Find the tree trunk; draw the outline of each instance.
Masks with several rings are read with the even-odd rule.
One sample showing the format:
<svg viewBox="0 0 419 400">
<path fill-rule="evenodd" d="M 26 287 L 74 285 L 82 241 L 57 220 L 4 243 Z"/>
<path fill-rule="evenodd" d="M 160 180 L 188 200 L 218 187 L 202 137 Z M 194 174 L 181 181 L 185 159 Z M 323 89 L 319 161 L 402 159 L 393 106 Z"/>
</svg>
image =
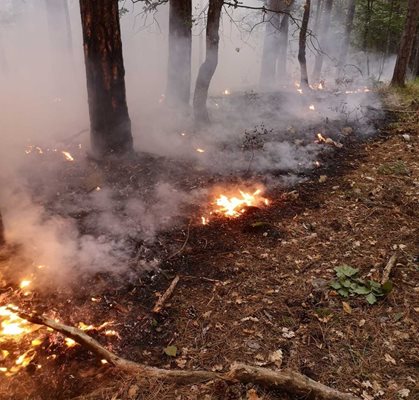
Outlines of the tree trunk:
<svg viewBox="0 0 419 400">
<path fill-rule="evenodd" d="M 65 50 L 70 53 L 72 50 L 72 40 L 70 20 L 68 5 L 67 0 L 45 0 L 47 12 L 47 19 L 50 35 L 50 39 L 52 42 L 53 48 L 61 51 Z"/>
<path fill-rule="evenodd" d="M 220 17 L 223 4 L 223 0 L 210 0 L 208 8 L 206 34 L 206 55 L 205 60 L 201 66 L 198 73 L 194 95 L 193 104 L 195 121 L 199 123 L 207 123 L 210 121 L 206 104 L 208 95 L 209 86 L 216 69 L 218 62 L 219 34 Z"/>
<path fill-rule="evenodd" d="M 288 40 L 288 31 L 289 19 L 288 15 L 281 13 L 289 10 L 293 4 L 293 0 L 266 0 L 266 7 L 272 11 L 267 12 L 267 16 L 263 49 L 260 80 L 260 87 L 263 89 L 268 89 L 272 87 L 276 81 L 276 77 L 283 78 L 286 72 L 286 56 Z"/>
<path fill-rule="evenodd" d="M 283 15 L 280 27 L 280 36 L 278 57 L 276 71 L 277 80 L 281 82 L 286 82 L 287 72 L 287 55 L 288 43 L 289 21 L 289 17 L 286 13 L 285 15 Z"/>
<path fill-rule="evenodd" d="M 419 24 L 416 32 L 416 36 L 409 62 L 409 68 L 413 78 L 419 76 Z"/>
<path fill-rule="evenodd" d="M 318 53 L 315 59 L 315 64 L 313 72 L 313 80 L 317 82 L 320 78 L 322 68 L 324 59 L 324 55 L 328 50 L 328 33 L 330 25 L 332 7 L 333 5 L 333 0 L 326 0 L 324 12 L 321 25 L 320 40 L 320 48 Z"/>
<path fill-rule="evenodd" d="M 192 0 L 169 0 L 170 7 L 169 18 L 169 45 L 167 90 L 166 94 L 169 104 L 189 105 L 191 80 L 191 62 L 192 40 Z"/>
<path fill-rule="evenodd" d="M 353 29 L 353 24 L 355 13 L 356 4 L 356 0 L 347 0 L 349 1 L 347 13 L 346 17 L 345 30 L 341 51 L 339 56 L 338 67 L 338 77 L 340 77 L 343 73 L 350 42 L 350 36 Z"/>
<path fill-rule="evenodd" d="M 415 38 L 415 34 L 417 23 L 419 16 L 419 0 L 408 0 L 408 8 L 404 31 L 402 37 L 397 58 L 395 67 L 392 79 L 391 84 L 395 86 L 404 86 L 406 77 L 407 67 L 412 50 L 413 45 Z"/>
<path fill-rule="evenodd" d="M 0 247 L 5 244 L 4 227 L 2 219 L 2 216 L 0 212 Z"/>
<path fill-rule="evenodd" d="M 304 11 L 302 23 L 299 36 L 299 45 L 298 60 L 300 64 L 301 78 L 301 86 L 308 88 L 309 86 L 306 58 L 306 47 L 307 29 L 309 20 L 310 12 L 311 0 L 306 0 L 304 7 Z"/>
<path fill-rule="evenodd" d="M 126 99 L 123 58 L 119 19 L 118 0 L 80 0 L 80 5 L 83 35 L 88 97 L 91 131 L 92 150 L 94 155 L 100 158 L 112 154 L 121 155 L 132 151 L 132 141 L 131 126 Z"/>
</svg>

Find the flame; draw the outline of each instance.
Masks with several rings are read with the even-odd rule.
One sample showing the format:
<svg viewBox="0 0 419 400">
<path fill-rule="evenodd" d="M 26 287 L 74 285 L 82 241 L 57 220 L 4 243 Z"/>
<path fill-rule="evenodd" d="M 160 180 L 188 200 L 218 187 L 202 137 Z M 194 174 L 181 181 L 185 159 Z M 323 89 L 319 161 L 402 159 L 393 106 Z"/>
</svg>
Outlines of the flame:
<svg viewBox="0 0 419 400">
<path fill-rule="evenodd" d="M 225 89 L 223 92 L 223 94 L 227 96 L 231 94 L 231 91 L 229 89 Z"/>
<path fill-rule="evenodd" d="M 68 348 L 71 348 L 77 345 L 77 342 L 74 340 L 70 338 L 66 337 L 65 339 L 65 343 Z"/>
<path fill-rule="evenodd" d="M 254 207 L 262 205 L 269 205 L 269 200 L 261 196 L 260 196 L 262 192 L 260 188 L 251 193 L 245 192 L 239 189 L 239 195 L 229 197 L 226 195 L 222 194 L 217 198 L 215 200 L 213 204 L 215 209 L 209 214 L 216 214 L 221 215 L 227 217 L 235 218 L 240 216 L 245 212 L 247 207 Z M 202 215 L 201 220 L 202 224 L 205 225 L 209 223 L 209 218 Z"/>
<path fill-rule="evenodd" d="M 309 107 L 310 110 L 314 111 L 315 109 L 315 107 L 312 103 Z"/>
<path fill-rule="evenodd" d="M 23 289 L 27 287 L 31 284 L 31 281 L 26 279 L 25 279 L 21 281 L 19 285 L 21 289 Z"/>
<path fill-rule="evenodd" d="M 319 143 L 323 142 L 326 143 L 327 141 L 327 140 L 321 133 L 317 133 L 317 142 Z"/>
<path fill-rule="evenodd" d="M 67 161 L 74 161 L 74 159 L 70 153 L 66 151 L 61 151 L 61 152 L 64 156 Z"/>
<path fill-rule="evenodd" d="M 200 153 L 204 153 L 205 151 L 205 150 L 201 148 L 197 148 L 196 151 Z"/>
<path fill-rule="evenodd" d="M 26 320 L 19 317 L 17 313 L 11 310 L 19 310 L 16 306 L 12 304 L 8 304 L 10 305 L 0 307 L 0 343 L 12 339 L 19 339 L 21 335 L 27 334 L 39 329 L 39 326 L 31 323 Z"/>
</svg>

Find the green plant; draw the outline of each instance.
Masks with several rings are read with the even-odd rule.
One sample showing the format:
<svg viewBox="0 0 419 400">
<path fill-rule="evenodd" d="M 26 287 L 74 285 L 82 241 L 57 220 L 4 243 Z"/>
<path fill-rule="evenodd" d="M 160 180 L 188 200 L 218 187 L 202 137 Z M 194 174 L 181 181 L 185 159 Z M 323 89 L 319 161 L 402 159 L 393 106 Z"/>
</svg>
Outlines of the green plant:
<svg viewBox="0 0 419 400">
<path fill-rule="evenodd" d="M 369 304 L 375 304 L 380 297 L 384 297 L 391 292 L 393 286 L 391 281 L 388 281 L 382 284 L 373 280 L 364 280 L 358 276 L 359 270 L 348 265 L 343 265 L 335 268 L 336 276 L 337 279 L 331 281 L 330 286 L 337 291 L 338 294 L 346 298 L 350 296 L 361 295 L 366 296 L 366 299 Z"/>
</svg>

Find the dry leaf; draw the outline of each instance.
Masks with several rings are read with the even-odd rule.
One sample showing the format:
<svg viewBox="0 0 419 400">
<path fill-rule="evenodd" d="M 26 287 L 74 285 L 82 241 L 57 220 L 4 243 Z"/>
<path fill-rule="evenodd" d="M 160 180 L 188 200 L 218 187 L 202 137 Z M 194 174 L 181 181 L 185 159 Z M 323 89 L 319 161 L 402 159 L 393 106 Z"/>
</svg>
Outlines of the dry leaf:
<svg viewBox="0 0 419 400">
<path fill-rule="evenodd" d="M 384 357 L 386 362 L 393 363 L 391 364 L 396 365 L 396 361 L 395 360 L 392 356 L 386 353 Z"/>
<path fill-rule="evenodd" d="M 342 306 L 344 311 L 345 312 L 349 314 L 353 313 L 352 312 L 352 309 L 349 303 L 345 302 L 342 302 Z"/>
<path fill-rule="evenodd" d="M 247 400 L 261 400 L 261 399 L 257 394 L 256 390 L 252 388 L 253 389 L 248 390 L 247 395 Z"/>
</svg>

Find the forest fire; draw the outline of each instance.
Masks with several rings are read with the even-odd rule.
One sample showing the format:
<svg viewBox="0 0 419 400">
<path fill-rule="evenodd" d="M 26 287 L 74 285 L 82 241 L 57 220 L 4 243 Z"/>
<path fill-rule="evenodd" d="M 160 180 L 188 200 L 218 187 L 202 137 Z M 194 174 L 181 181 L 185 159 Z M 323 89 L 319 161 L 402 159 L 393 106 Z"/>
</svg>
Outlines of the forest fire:
<svg viewBox="0 0 419 400">
<path fill-rule="evenodd" d="M 251 193 L 240 190 L 238 190 L 238 194 L 230 196 L 223 194 L 219 195 L 212 204 L 213 210 L 209 213 L 212 215 L 222 216 L 228 218 L 235 218 L 239 217 L 250 207 L 257 207 L 269 205 L 269 200 L 261 196 L 262 192 L 260 188 Z M 209 217 L 201 216 L 201 221 L 203 225 L 207 225 L 210 221 Z"/>
</svg>

